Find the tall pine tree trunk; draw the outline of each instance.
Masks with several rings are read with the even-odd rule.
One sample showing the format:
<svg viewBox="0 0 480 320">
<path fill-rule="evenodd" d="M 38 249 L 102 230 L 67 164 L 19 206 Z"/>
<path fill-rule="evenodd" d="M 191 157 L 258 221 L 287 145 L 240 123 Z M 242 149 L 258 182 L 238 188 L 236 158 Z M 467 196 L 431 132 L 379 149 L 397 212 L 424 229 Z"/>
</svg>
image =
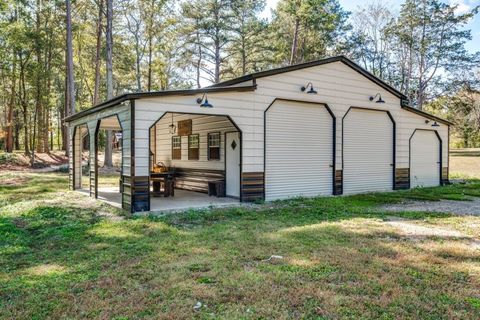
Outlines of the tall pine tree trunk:
<svg viewBox="0 0 480 320">
<path fill-rule="evenodd" d="M 94 95 L 92 103 L 95 106 L 99 101 L 100 78 L 100 71 L 101 49 L 102 26 L 103 8 L 103 0 L 99 0 L 99 4 L 98 19 L 97 24 L 96 37 L 96 44 L 95 67 L 95 78 L 94 91 Z"/>
<path fill-rule="evenodd" d="M 106 45 L 107 57 L 106 62 L 107 84 L 107 99 L 111 99 L 113 96 L 113 38 L 112 26 L 113 20 L 113 0 L 107 0 L 107 16 L 106 39 Z M 111 131 L 107 129 L 106 136 L 105 150 L 104 167 L 113 167 L 112 156 L 112 140 L 113 136 Z"/>
<path fill-rule="evenodd" d="M 73 53 L 72 26 L 71 13 L 71 0 L 66 0 L 66 66 L 66 92 L 65 111 L 65 115 L 68 116 L 72 115 L 76 112 L 75 101 L 75 91 L 74 76 Z M 69 130 L 65 130 L 64 132 L 66 151 L 68 153 L 70 143 Z"/>
<path fill-rule="evenodd" d="M 6 122 L 6 152 L 12 153 L 13 149 L 13 144 L 14 140 L 13 138 L 14 110 L 16 91 L 16 52 L 13 52 L 13 58 L 12 75 L 11 86 L 10 99 L 8 105 L 7 117 Z"/>
<path fill-rule="evenodd" d="M 294 64 L 296 61 L 297 50 L 298 44 L 298 36 L 299 32 L 300 22 L 298 18 L 296 18 L 295 22 L 293 39 L 292 42 L 291 52 L 290 61 L 290 65 Z"/>
</svg>

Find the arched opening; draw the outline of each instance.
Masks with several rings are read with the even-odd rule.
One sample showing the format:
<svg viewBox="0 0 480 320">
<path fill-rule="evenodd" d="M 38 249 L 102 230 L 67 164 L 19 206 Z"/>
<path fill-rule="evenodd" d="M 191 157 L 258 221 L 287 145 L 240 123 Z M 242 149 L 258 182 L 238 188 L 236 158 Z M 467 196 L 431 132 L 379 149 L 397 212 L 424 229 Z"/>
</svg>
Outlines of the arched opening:
<svg viewBox="0 0 480 320">
<path fill-rule="evenodd" d="M 228 116 L 222 115 L 192 114 L 188 113 L 166 112 L 149 128 L 148 143 L 148 161 L 150 185 L 150 211 L 183 209 L 234 204 L 239 202 L 241 198 L 241 166 L 242 134 L 240 129 Z"/>
<path fill-rule="evenodd" d="M 99 120 L 96 132 L 96 148 L 95 148 L 97 163 L 95 180 L 97 190 L 96 194 L 99 199 L 106 201 L 120 208 L 121 204 L 122 182 L 121 184 L 123 155 L 122 146 L 123 132 L 121 124 L 117 115 L 113 115 Z M 109 143 L 111 147 L 111 165 L 108 164 L 107 157 L 107 146 Z M 111 134 L 111 141 L 107 140 L 109 131 Z"/>
</svg>

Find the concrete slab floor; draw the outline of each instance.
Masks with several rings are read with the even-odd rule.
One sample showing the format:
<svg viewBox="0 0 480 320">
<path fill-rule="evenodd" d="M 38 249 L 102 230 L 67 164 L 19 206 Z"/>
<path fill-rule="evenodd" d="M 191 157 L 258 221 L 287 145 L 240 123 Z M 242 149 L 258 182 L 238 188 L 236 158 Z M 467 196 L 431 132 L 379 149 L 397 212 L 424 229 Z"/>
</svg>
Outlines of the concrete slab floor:
<svg viewBox="0 0 480 320">
<path fill-rule="evenodd" d="M 175 189 L 175 197 L 151 197 L 151 208 L 150 213 L 179 212 L 191 209 L 203 209 L 213 207 L 223 207 L 238 206 L 242 204 L 238 199 L 226 197 L 220 198 L 209 196 L 207 194 L 179 189 Z M 121 208 L 121 195 L 118 188 L 114 187 L 101 187 L 98 191 L 98 199 L 118 208 Z M 78 190 L 78 191 L 89 196 L 89 191 L 84 189 Z"/>
</svg>

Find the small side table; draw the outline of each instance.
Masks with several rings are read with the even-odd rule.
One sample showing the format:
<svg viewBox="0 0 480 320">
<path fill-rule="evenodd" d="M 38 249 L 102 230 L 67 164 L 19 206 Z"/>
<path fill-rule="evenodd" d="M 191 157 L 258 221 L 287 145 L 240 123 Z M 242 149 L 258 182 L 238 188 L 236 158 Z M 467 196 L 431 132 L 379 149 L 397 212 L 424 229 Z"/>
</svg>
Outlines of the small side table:
<svg viewBox="0 0 480 320">
<path fill-rule="evenodd" d="M 221 180 L 216 180 L 214 181 L 208 181 L 208 194 L 209 196 L 224 197 L 226 196 L 225 187 L 225 181 Z"/>
</svg>

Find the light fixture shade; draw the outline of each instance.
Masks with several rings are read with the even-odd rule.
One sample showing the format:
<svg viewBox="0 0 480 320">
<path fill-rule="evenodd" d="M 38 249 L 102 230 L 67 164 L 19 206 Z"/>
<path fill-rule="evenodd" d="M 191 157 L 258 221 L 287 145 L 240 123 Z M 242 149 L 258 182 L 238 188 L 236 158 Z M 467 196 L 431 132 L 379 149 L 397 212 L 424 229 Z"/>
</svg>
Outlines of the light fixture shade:
<svg viewBox="0 0 480 320">
<path fill-rule="evenodd" d="M 380 103 L 382 104 L 386 102 L 382 99 L 380 92 L 379 94 L 378 92 L 375 96 L 371 96 L 370 95 L 369 100 L 372 101 L 377 97 L 379 98 L 374 102 L 376 103 Z"/>
<path fill-rule="evenodd" d="M 317 94 L 317 92 L 318 91 L 314 90 L 313 85 L 310 81 L 308 84 L 307 82 L 307 85 L 301 87 L 301 91 L 304 92 L 305 92 L 308 87 L 310 86 L 310 90 L 309 90 L 305 93 L 310 94 Z"/>
<path fill-rule="evenodd" d="M 379 97 L 377 101 L 375 102 L 378 103 L 385 103 L 385 102 L 382 98 L 380 94 Z"/>
<path fill-rule="evenodd" d="M 169 125 L 169 133 L 171 134 L 175 134 L 176 132 L 176 127 L 173 123 Z"/>
<path fill-rule="evenodd" d="M 200 105 L 200 107 L 205 108 L 214 108 L 212 107 L 214 106 L 209 103 L 207 97 L 204 102 Z"/>
<path fill-rule="evenodd" d="M 201 98 L 197 98 L 196 101 L 199 105 L 200 103 L 200 107 L 205 108 L 213 108 L 213 105 L 208 102 L 208 98 L 206 93 L 204 93 Z M 202 102 L 203 100 L 203 104 Z"/>
<path fill-rule="evenodd" d="M 309 94 L 317 94 L 317 91 L 313 89 L 313 86 L 311 86 L 310 90 L 306 93 Z"/>
<path fill-rule="evenodd" d="M 435 127 L 439 127 L 440 126 L 435 120 L 434 123 L 430 126 Z"/>
</svg>

